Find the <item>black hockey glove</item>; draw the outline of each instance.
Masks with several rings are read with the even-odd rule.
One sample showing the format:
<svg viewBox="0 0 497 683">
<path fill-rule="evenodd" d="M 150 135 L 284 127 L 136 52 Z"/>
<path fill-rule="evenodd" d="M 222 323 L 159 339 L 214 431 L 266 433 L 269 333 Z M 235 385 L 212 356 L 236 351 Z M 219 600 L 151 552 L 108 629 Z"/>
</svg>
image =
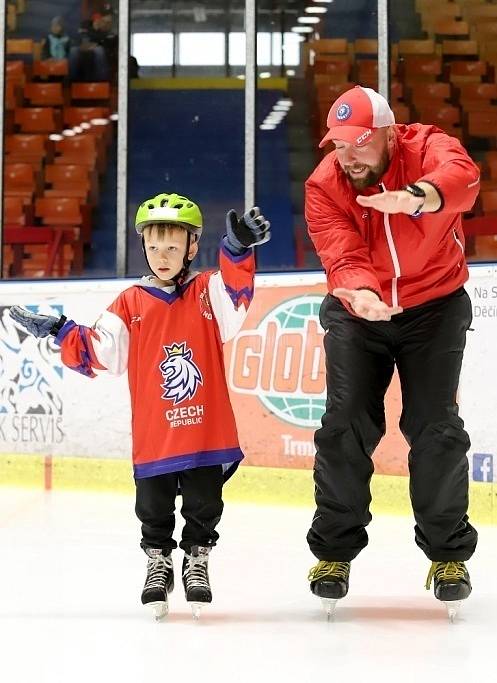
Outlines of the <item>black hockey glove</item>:
<svg viewBox="0 0 497 683">
<path fill-rule="evenodd" d="M 249 247 L 263 244 L 271 239 L 270 222 L 260 212 L 259 207 L 253 207 L 239 219 L 235 211 L 232 209 L 227 213 L 226 220 L 226 225 L 227 233 L 226 238 L 228 248 L 234 253 L 242 254 Z"/>
<path fill-rule="evenodd" d="M 54 316 L 50 316 L 32 313 L 19 306 L 15 305 L 10 308 L 9 314 L 11 318 L 26 329 L 29 333 L 38 338 L 42 338 L 51 335 L 56 336 L 66 321 L 66 317 L 62 315 L 59 319 Z"/>
</svg>

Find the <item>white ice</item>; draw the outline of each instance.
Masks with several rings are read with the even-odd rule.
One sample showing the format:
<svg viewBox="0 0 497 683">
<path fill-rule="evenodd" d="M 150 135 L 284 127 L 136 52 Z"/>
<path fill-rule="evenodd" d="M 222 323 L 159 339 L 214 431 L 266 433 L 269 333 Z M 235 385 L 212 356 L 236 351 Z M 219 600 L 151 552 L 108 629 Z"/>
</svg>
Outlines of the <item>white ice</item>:
<svg viewBox="0 0 497 683">
<path fill-rule="evenodd" d="M 468 564 L 474 587 L 455 624 L 448 623 L 445 607 L 423 588 L 429 563 L 414 543 L 411 519 L 377 517 L 370 527 L 370 545 L 352 564 L 350 595 L 338 604 L 335 621 L 328 623 L 319 601 L 308 591 L 307 572 L 314 561 L 304 540 L 312 509 L 227 504 L 220 528 L 221 540 L 209 559 L 214 602 L 203 610 L 200 621 L 194 622 L 182 591 L 180 576 L 181 551 L 175 551 L 176 587 L 170 599 L 170 615 L 158 624 L 139 601 L 147 560 L 138 546 L 139 532 L 131 496 L 60 492 L 47 493 L 0 488 L 0 681 L 4 683 L 146 683 L 154 681 L 283 683 L 359 682 L 408 683 L 495 681 L 497 676 L 497 527 L 480 527 L 480 543 L 475 557 Z"/>
</svg>

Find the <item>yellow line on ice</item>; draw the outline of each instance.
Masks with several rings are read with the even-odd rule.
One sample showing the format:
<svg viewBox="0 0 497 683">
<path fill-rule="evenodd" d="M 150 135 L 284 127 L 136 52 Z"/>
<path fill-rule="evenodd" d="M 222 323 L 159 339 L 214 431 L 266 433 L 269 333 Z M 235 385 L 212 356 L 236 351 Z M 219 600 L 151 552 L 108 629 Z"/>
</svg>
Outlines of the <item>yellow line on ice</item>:
<svg viewBox="0 0 497 683">
<path fill-rule="evenodd" d="M 134 489 L 131 464 L 126 460 L 79 457 L 55 457 L 49 460 L 41 455 L 0 455 L 0 483 L 5 486 L 45 488 L 47 466 L 51 471 L 50 479 L 53 490 L 85 490 L 132 493 Z M 313 507 L 313 490 L 312 471 L 308 470 L 242 466 L 226 485 L 224 495 L 226 501 L 250 503 L 264 505 L 281 505 Z M 372 480 L 372 514 L 412 515 L 409 498 L 407 477 L 384 475 L 375 475 Z M 497 524 L 497 488 L 495 484 L 470 482 L 470 516 L 475 523 Z"/>
</svg>

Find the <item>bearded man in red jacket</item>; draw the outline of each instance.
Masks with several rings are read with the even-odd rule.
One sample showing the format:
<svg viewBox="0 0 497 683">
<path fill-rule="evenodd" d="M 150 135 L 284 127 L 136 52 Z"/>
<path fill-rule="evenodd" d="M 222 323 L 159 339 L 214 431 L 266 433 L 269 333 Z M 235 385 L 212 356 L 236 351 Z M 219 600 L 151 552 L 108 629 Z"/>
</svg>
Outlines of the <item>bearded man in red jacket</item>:
<svg viewBox="0 0 497 683">
<path fill-rule="evenodd" d="M 327 402 L 321 428 L 316 431 L 315 494 L 317 509 L 306 540 L 319 562 L 308 575 L 312 592 L 328 601 L 328 608 L 348 592 L 350 563 L 367 544 L 366 526 L 370 521 L 370 482 L 373 471 L 372 455 L 385 431 L 384 396 L 396 365 L 400 379 L 403 405 L 400 427 L 409 445 L 410 494 L 416 523 L 414 540 L 432 562 L 426 586 L 434 579 L 435 596 L 448 604 L 450 614 L 471 591 L 470 578 L 464 563 L 474 553 L 478 534 L 468 521 L 468 450 L 471 443 L 459 416 L 456 395 L 467 332 L 472 320 L 471 302 L 463 286 L 469 276 L 465 258 L 461 213 L 472 208 L 479 189 L 479 171 L 459 141 L 433 126 L 419 124 L 397 125 L 387 101 L 372 89 L 357 86 L 340 96 L 331 107 L 327 121 L 328 130 L 319 147 L 331 140 L 336 147 L 321 162 L 306 182 L 306 218 L 310 235 L 327 275 L 328 292 L 320 311 L 327 365 Z"/>
</svg>

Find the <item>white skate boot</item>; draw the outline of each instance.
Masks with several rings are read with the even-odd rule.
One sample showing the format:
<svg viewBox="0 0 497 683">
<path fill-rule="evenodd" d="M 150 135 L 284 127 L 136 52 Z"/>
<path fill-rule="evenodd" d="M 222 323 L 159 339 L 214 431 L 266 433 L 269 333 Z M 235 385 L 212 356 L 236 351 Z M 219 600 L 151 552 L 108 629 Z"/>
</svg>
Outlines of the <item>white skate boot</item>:
<svg viewBox="0 0 497 683">
<path fill-rule="evenodd" d="M 201 608 L 212 601 L 212 595 L 208 573 L 208 555 L 211 548 L 199 546 L 192 546 L 190 555 L 185 552 L 183 563 L 182 576 L 186 599 L 191 606 L 193 618 L 198 620 Z"/>
<path fill-rule="evenodd" d="M 152 606 L 154 613 L 157 622 L 168 614 L 168 594 L 171 593 L 174 587 L 174 575 L 173 564 L 171 554 L 163 555 L 161 549 L 151 548 L 146 548 L 145 551 L 148 556 L 147 569 L 147 575 L 141 598 L 142 604 Z"/>
</svg>

